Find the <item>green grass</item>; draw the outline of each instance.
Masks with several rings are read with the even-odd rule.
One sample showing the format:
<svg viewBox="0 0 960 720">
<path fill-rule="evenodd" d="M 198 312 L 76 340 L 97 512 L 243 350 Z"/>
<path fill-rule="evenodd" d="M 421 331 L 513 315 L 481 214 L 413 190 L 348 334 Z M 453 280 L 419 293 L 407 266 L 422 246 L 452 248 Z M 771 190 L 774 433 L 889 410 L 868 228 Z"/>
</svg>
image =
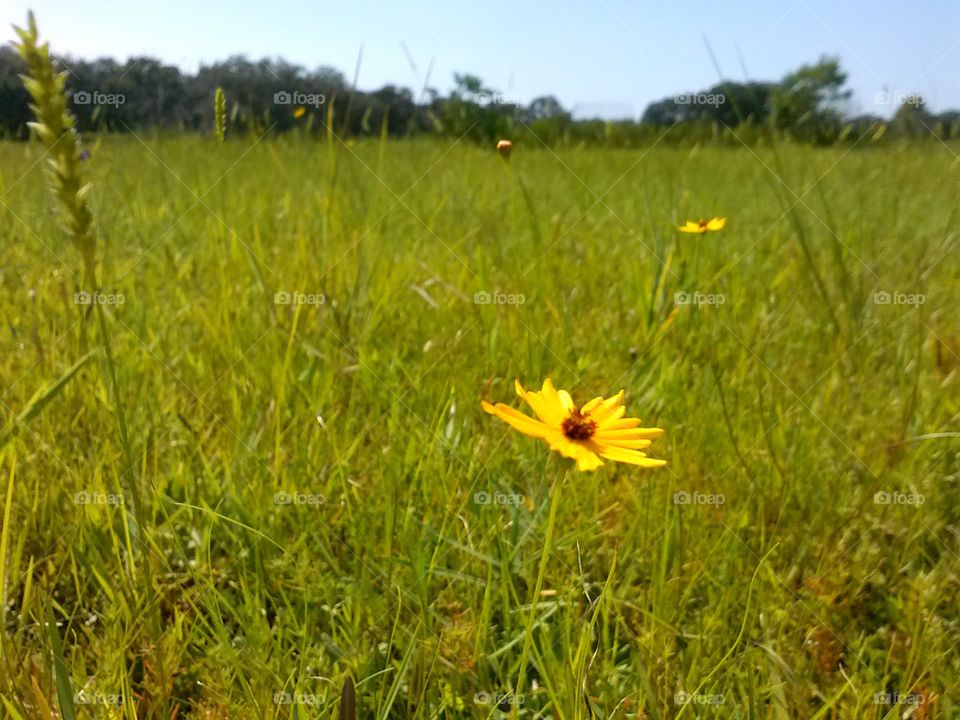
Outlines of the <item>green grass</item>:
<svg viewBox="0 0 960 720">
<path fill-rule="evenodd" d="M 126 137 L 97 140 L 89 163 L 104 292 L 125 300 L 103 308 L 120 391 L 114 391 L 95 313 L 73 301 L 84 285 L 81 260 L 59 228 L 36 145 L 0 144 L 0 305 L 2 309 L 0 497 L 3 501 L 0 702 L 12 718 L 70 717 L 73 692 L 76 717 L 203 718 L 335 717 L 346 677 L 355 681 L 359 717 L 477 718 L 503 715 L 483 698 L 512 699 L 527 647 L 519 717 L 895 718 L 911 707 L 877 702 L 877 692 L 923 700 L 913 718 L 959 716 L 960 504 L 958 438 L 960 343 L 956 197 L 960 160 L 944 145 L 807 149 L 516 149 L 508 166 L 491 149 L 437 141 L 324 143 L 287 139 Z M 552 528 L 550 489 L 561 472 L 558 456 L 480 411 L 480 398 L 517 404 L 512 380 L 538 386 L 548 376 L 582 401 L 626 387 L 629 412 L 667 430 L 651 450 L 670 464 L 652 472 L 617 464 L 562 479 Z M 722 233 L 683 237 L 672 230 L 681 220 L 728 215 Z M 276 305 L 279 292 L 325 295 L 323 305 Z M 920 306 L 874 303 L 875 292 L 925 295 Z M 680 292 L 723 295 L 722 305 L 677 305 Z M 523 304 L 477 304 L 479 292 L 523 295 Z M 123 495 L 125 505 L 75 502 L 76 493 Z M 922 496 L 923 504 L 877 503 L 879 492 Z M 130 435 L 130 463 L 117 426 L 121 409 Z M 305 504 L 276 504 L 279 492 L 300 492 Z M 478 492 L 502 502 L 478 504 Z"/>
</svg>

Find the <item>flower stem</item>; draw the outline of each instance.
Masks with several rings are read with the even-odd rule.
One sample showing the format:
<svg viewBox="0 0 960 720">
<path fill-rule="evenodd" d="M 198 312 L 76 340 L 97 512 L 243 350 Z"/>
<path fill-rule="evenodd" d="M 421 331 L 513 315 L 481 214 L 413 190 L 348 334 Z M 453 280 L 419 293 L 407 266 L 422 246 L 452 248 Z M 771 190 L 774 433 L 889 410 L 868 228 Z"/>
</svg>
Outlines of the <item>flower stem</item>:
<svg viewBox="0 0 960 720">
<path fill-rule="evenodd" d="M 543 549 L 540 560 L 538 574 L 526 624 L 524 641 L 515 692 L 513 700 L 511 718 L 517 718 L 518 700 L 522 693 L 532 642 L 533 630 L 539 598 L 541 593 L 552 539 L 563 481 L 569 468 L 570 463 L 566 461 L 561 461 L 560 468 L 554 480 L 551 490 L 551 501 Z"/>
</svg>

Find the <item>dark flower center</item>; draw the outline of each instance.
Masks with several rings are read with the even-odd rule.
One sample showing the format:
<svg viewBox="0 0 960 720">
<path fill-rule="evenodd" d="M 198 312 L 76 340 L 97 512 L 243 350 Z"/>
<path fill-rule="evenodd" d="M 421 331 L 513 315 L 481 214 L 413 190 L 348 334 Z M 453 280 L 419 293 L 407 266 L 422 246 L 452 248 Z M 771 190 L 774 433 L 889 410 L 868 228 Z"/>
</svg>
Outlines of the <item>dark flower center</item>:
<svg viewBox="0 0 960 720">
<path fill-rule="evenodd" d="M 709 221 L 705 220 L 700 220 L 698 224 L 699 228 L 703 229 L 707 227 Z"/>
<path fill-rule="evenodd" d="M 588 415 L 581 413 L 580 409 L 575 407 L 571 411 L 569 416 L 562 422 L 562 430 L 564 434 L 568 439 L 578 441 L 584 441 L 589 439 L 595 434 L 597 426 L 595 421 L 591 419 Z"/>
</svg>

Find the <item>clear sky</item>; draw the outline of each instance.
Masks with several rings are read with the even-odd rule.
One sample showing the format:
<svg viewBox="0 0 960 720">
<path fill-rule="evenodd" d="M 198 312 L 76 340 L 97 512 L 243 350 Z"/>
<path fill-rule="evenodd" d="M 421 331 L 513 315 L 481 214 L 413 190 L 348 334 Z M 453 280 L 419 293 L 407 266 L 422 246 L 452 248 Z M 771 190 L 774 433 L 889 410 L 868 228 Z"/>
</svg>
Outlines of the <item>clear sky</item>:
<svg viewBox="0 0 960 720">
<path fill-rule="evenodd" d="M 12 39 L 11 23 L 23 24 L 28 8 L 34 9 L 42 35 L 50 40 L 55 51 L 87 59 L 147 54 L 192 71 L 200 65 L 241 53 L 255 59 L 278 56 L 307 67 L 334 65 L 351 80 L 361 46 L 364 50 L 358 87 L 371 90 L 389 82 L 419 89 L 432 62 L 430 85 L 443 92 L 450 90 L 454 71 L 475 73 L 509 98 L 525 102 L 539 95 L 552 94 L 582 115 L 639 116 L 649 101 L 708 87 L 719 80 L 703 38 L 707 37 L 726 78 L 772 80 L 824 53 L 840 56 L 855 95 L 851 110 L 889 116 L 895 108 L 883 98 L 918 92 L 935 112 L 960 106 L 960 4 L 957 0 L 662 0 L 512 0 L 383 0 L 371 3 L 365 0 L 83 0 L 1 0 L 0 5 L 0 41 Z"/>
</svg>

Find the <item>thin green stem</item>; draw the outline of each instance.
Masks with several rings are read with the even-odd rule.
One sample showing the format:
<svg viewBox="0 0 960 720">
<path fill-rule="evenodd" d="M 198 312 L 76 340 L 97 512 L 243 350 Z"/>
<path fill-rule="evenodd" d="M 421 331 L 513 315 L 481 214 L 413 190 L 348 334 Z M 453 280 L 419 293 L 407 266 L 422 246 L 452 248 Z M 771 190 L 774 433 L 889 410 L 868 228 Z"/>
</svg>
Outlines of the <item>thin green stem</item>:
<svg viewBox="0 0 960 720">
<path fill-rule="evenodd" d="M 563 481 L 569 468 L 569 462 L 561 461 L 560 468 L 551 488 L 551 501 L 547 526 L 535 588 L 526 624 L 524 643 L 519 668 L 511 717 L 516 717 L 519 697 L 522 693 L 532 643 L 533 627 L 535 621 L 539 598 L 541 593 L 555 525 Z"/>
</svg>

